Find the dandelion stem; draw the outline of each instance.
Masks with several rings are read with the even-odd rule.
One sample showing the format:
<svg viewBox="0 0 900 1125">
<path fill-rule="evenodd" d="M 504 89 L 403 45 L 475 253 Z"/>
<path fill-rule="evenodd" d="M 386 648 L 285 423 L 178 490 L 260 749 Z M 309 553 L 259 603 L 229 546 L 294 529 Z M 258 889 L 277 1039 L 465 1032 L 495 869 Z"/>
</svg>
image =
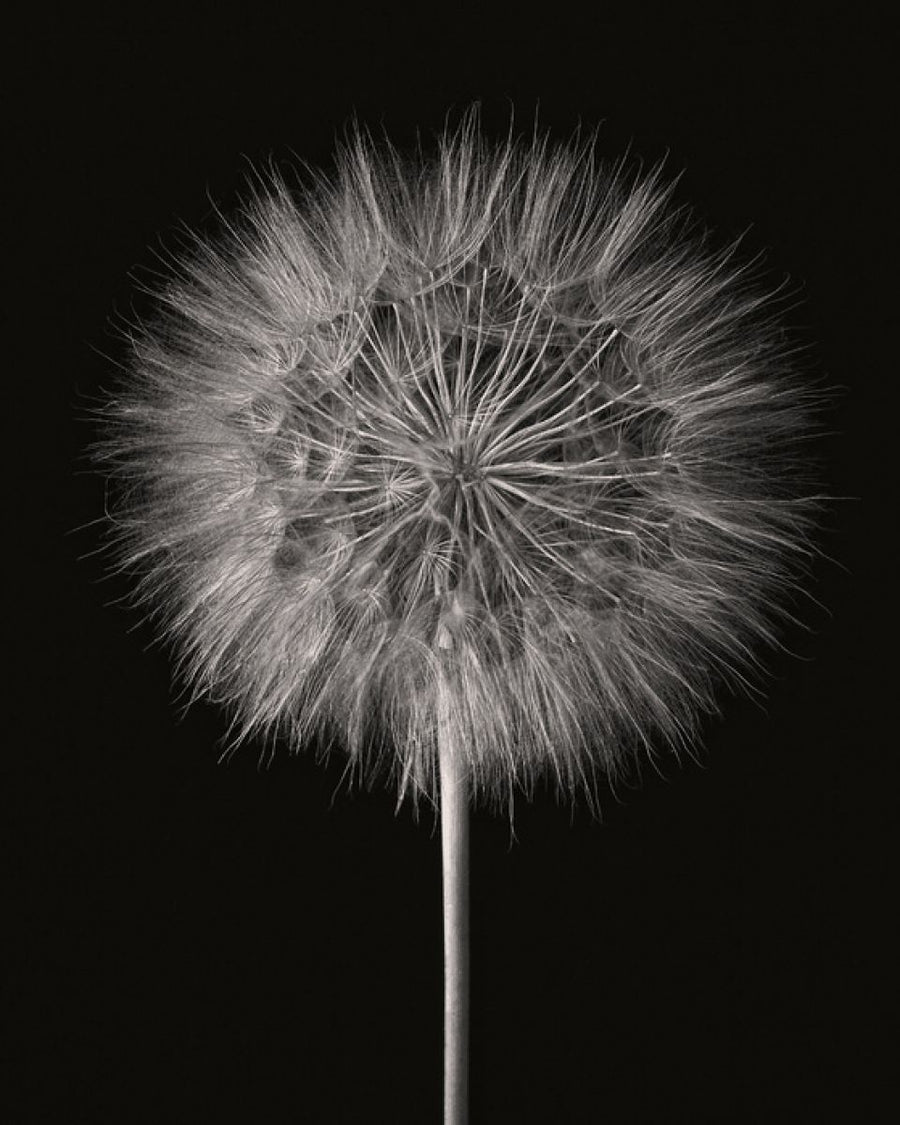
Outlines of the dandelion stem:
<svg viewBox="0 0 900 1125">
<path fill-rule="evenodd" d="M 469 838 L 468 783 L 465 769 L 447 731 L 447 724 L 439 719 L 439 755 L 442 853 L 444 950 L 444 1125 L 466 1125 L 468 1117 L 469 937 Z"/>
</svg>

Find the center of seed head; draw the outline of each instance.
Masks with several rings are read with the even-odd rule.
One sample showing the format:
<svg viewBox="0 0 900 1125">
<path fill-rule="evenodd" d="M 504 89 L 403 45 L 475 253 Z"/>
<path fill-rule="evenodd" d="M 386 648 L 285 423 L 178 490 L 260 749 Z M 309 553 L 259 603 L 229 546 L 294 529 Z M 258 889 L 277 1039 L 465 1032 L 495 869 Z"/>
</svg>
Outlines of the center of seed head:
<svg viewBox="0 0 900 1125">
<path fill-rule="evenodd" d="M 450 460 L 450 477 L 462 487 L 470 486 L 479 482 L 484 479 L 484 472 L 466 450 L 458 449 L 452 452 Z"/>
</svg>

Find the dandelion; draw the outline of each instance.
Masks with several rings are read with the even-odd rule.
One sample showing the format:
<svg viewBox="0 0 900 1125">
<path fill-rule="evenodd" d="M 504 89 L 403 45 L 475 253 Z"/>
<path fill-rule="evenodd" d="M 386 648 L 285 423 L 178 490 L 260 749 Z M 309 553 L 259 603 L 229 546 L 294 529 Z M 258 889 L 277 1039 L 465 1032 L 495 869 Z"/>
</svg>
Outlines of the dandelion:
<svg viewBox="0 0 900 1125">
<path fill-rule="evenodd" d="M 443 802 L 447 991 L 445 1120 L 465 1119 L 467 807 L 472 801 L 510 808 L 514 794 L 548 775 L 566 795 L 593 798 L 598 773 L 613 778 L 659 746 L 689 750 L 721 684 L 739 686 L 758 670 L 757 645 L 770 642 L 806 556 L 815 508 L 802 453 L 815 396 L 798 382 L 771 297 L 731 249 L 716 252 L 655 171 L 643 177 L 597 160 L 593 141 L 554 147 L 546 138 L 490 144 L 472 113 L 428 155 L 408 158 L 357 133 L 339 153 L 336 177 L 294 194 L 279 174 L 257 188 L 217 240 L 198 240 L 160 290 L 155 317 L 134 331 L 130 376 L 107 410 L 102 449 L 120 486 L 112 533 L 121 564 L 138 572 L 137 601 L 151 608 L 193 688 L 230 708 L 238 742 L 257 736 L 300 748 L 322 733 L 346 752 L 351 771 L 367 780 L 386 770 L 402 798 Z"/>
</svg>

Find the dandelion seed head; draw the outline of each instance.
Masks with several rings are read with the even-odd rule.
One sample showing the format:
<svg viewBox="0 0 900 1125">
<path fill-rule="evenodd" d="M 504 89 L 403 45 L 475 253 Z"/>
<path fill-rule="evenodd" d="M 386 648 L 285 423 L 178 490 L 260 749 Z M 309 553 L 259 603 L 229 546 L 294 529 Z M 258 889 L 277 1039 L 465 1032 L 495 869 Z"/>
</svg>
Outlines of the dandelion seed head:
<svg viewBox="0 0 900 1125">
<path fill-rule="evenodd" d="M 813 514 L 800 444 L 810 431 L 812 396 L 796 378 L 770 300 L 729 251 L 714 253 L 655 173 L 642 178 L 596 160 L 593 143 L 553 147 L 546 141 L 489 143 L 472 117 L 416 162 L 358 136 L 341 152 L 335 180 L 296 194 L 278 175 L 259 190 L 218 240 L 198 242 L 158 293 L 158 313 L 134 333 L 130 375 L 107 411 L 103 448 L 120 488 L 112 535 L 122 563 L 139 571 L 138 598 L 152 608 L 195 690 L 231 708 L 238 738 L 277 738 L 298 749 L 322 732 L 339 743 L 364 778 L 387 766 L 402 798 L 436 794 L 438 737 L 449 738 L 468 766 L 474 797 L 502 802 L 546 774 L 565 792 L 589 791 L 597 772 L 613 775 L 656 746 L 689 747 L 721 681 L 737 684 L 753 672 L 808 546 Z"/>
</svg>

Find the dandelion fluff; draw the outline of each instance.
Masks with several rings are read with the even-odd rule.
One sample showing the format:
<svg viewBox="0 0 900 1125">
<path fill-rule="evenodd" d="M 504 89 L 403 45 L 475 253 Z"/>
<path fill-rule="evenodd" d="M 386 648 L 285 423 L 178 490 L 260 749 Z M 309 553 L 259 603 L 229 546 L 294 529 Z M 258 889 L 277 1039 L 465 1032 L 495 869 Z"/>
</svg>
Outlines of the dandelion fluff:
<svg viewBox="0 0 900 1125">
<path fill-rule="evenodd" d="M 256 189 L 222 234 L 181 253 L 149 319 L 131 333 L 134 362 L 107 414 L 103 449 L 119 487 L 112 532 L 122 566 L 139 571 L 138 601 L 152 609 L 195 691 L 228 705 L 239 737 L 278 740 L 298 750 L 317 735 L 342 746 L 361 778 L 388 768 L 401 797 L 437 797 L 439 740 L 452 746 L 473 798 L 501 805 L 545 775 L 571 796 L 662 746 L 689 747 L 722 682 L 737 686 L 757 670 L 758 642 L 770 642 L 806 552 L 813 510 L 799 444 L 809 437 L 811 392 L 798 383 L 771 298 L 730 250 L 715 252 L 656 172 L 643 177 L 597 160 L 593 142 L 554 147 L 546 140 L 488 142 L 472 116 L 414 160 L 356 134 L 339 153 L 335 177 L 294 193 L 277 174 Z"/>
</svg>

